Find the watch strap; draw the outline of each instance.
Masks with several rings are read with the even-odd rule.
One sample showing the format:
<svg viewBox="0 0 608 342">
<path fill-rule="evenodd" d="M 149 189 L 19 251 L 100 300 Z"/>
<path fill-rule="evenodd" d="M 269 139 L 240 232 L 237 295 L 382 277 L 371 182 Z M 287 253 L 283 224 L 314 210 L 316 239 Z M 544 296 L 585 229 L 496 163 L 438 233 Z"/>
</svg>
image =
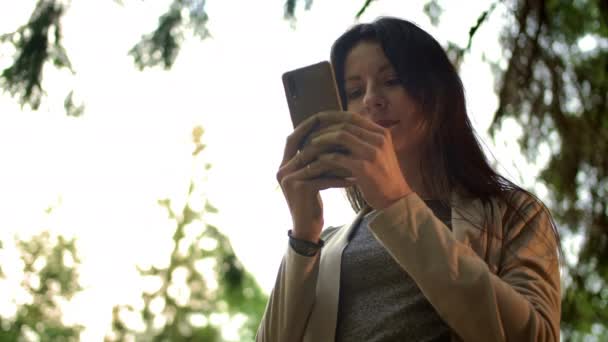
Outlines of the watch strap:
<svg viewBox="0 0 608 342">
<path fill-rule="evenodd" d="M 292 236 L 292 230 L 289 230 L 288 233 L 289 239 L 289 243 L 292 249 L 297 253 L 304 256 L 311 257 L 317 254 L 317 253 L 324 245 L 324 241 L 320 239 L 318 244 L 307 240 L 298 239 Z"/>
</svg>

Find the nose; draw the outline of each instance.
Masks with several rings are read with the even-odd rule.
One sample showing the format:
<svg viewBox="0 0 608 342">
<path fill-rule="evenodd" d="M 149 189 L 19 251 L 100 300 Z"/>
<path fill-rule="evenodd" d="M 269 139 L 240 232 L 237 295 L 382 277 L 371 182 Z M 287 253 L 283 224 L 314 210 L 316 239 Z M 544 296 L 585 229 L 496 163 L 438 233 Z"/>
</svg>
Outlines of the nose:
<svg viewBox="0 0 608 342">
<path fill-rule="evenodd" d="M 367 113 L 372 113 L 381 109 L 385 108 L 387 104 L 387 100 L 381 89 L 380 89 L 374 85 L 369 85 L 366 90 L 366 92 L 364 95 L 363 102 L 364 108 Z"/>
</svg>

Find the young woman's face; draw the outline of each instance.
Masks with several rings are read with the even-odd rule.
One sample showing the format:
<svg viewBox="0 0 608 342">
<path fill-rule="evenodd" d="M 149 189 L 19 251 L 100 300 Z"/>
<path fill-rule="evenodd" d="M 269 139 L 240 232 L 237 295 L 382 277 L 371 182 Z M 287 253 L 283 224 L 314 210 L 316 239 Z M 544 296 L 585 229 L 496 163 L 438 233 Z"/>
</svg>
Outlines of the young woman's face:
<svg viewBox="0 0 608 342">
<path fill-rule="evenodd" d="M 423 116 L 420 112 L 413 98 L 409 95 L 401 84 L 396 72 L 384 53 L 380 44 L 372 41 L 362 41 L 353 47 L 348 54 L 345 61 L 344 80 L 344 88 L 347 101 L 347 110 L 362 115 L 376 123 L 390 130 L 393 144 L 398 156 L 418 150 L 421 142 L 423 122 Z"/>
</svg>

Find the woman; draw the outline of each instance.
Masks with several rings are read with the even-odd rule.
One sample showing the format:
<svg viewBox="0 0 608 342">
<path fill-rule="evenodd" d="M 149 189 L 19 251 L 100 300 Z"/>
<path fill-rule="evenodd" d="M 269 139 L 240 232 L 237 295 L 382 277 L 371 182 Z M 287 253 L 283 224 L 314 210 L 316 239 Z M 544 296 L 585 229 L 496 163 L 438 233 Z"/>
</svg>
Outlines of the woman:
<svg viewBox="0 0 608 342">
<path fill-rule="evenodd" d="M 289 244 L 257 335 L 259 341 L 559 341 L 560 291 L 558 234 L 549 213 L 537 199 L 498 174 L 492 169 L 484 155 L 467 116 L 463 85 L 441 46 L 427 33 L 408 21 L 392 18 L 382 18 L 372 23 L 355 25 L 333 44 L 331 56 L 345 112 L 322 112 L 301 123 L 287 139 L 283 160 L 277 175 L 293 219 L 293 228 L 289 232 Z M 318 191 L 328 188 L 345 188 L 350 201 L 358 215 L 351 224 L 323 229 L 323 208 Z M 348 172 L 353 177 L 333 178 L 322 176 L 330 171 Z M 337 145 L 347 153 L 334 152 Z"/>
</svg>

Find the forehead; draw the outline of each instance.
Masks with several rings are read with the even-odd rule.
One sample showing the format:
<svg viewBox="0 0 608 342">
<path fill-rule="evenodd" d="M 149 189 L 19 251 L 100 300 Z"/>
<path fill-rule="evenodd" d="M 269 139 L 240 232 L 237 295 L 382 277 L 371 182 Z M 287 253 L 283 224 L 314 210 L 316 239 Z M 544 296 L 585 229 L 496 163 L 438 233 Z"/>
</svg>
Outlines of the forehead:
<svg viewBox="0 0 608 342">
<path fill-rule="evenodd" d="M 393 69 L 390 62 L 384 53 L 382 47 L 378 42 L 370 41 L 362 41 L 353 47 L 346 56 L 344 67 L 345 80 L 346 79 L 370 73 L 377 73 Z"/>
</svg>

